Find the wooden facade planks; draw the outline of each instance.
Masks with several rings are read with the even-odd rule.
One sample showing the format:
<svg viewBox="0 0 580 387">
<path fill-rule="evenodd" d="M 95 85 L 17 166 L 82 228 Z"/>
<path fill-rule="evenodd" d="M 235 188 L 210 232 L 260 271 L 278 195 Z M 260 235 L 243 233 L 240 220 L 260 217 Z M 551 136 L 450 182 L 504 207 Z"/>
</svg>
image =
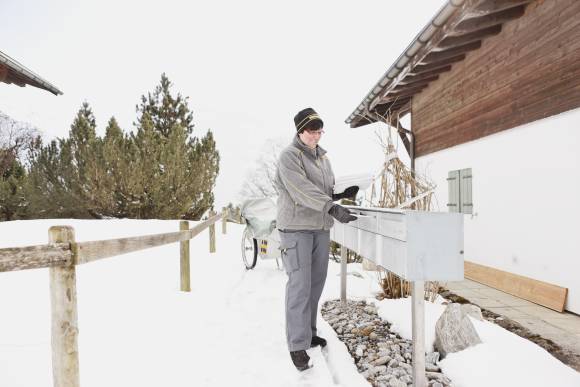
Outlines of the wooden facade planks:
<svg viewBox="0 0 580 387">
<path fill-rule="evenodd" d="M 552 284 L 489 267 L 471 262 L 465 261 L 465 277 L 471 280 L 490 286 L 494 288 L 554 310 L 560 312 L 564 311 L 568 289 Z"/>
<path fill-rule="evenodd" d="M 501 33 L 485 40 L 479 50 L 468 53 L 464 61 L 454 65 L 451 71 L 443 74 L 419 94 L 414 96 L 412 101 L 413 127 L 416 138 L 416 155 L 421 156 L 569 110 L 580 107 L 580 17 L 580 2 L 573 0 L 535 1 L 527 7 L 524 16 L 504 25 Z"/>
</svg>

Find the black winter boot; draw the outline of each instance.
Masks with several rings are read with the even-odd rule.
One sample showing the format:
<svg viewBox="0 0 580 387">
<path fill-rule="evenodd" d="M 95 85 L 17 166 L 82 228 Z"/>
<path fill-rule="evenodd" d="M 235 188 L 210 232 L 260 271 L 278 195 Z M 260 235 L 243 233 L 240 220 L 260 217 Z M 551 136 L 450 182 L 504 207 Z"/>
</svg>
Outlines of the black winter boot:
<svg viewBox="0 0 580 387">
<path fill-rule="evenodd" d="M 310 357 L 308 355 L 305 350 L 299 350 L 297 351 L 291 351 L 290 354 L 292 361 L 297 369 L 300 371 L 303 371 L 311 367 Z"/>
<path fill-rule="evenodd" d="M 311 348 L 320 345 L 322 349 L 323 348 L 327 345 L 327 341 L 325 339 L 318 336 L 313 336 L 311 342 Z"/>
</svg>

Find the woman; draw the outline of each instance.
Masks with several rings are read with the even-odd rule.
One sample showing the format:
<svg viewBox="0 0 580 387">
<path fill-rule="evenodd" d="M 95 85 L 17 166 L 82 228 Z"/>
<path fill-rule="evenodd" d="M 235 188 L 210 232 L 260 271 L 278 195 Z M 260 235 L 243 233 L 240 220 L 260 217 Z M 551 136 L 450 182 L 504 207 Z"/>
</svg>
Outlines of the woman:
<svg viewBox="0 0 580 387">
<path fill-rule="evenodd" d="M 294 118 L 296 133 L 291 144 L 282 151 L 277 168 L 276 183 L 279 193 L 277 213 L 277 227 L 280 233 L 282 257 L 288 278 L 286 286 L 286 333 L 291 359 L 298 370 L 303 371 L 311 366 L 306 349 L 319 345 L 324 348 L 327 341 L 318 336 L 316 327 L 318 304 L 327 275 L 330 242 L 329 231 L 333 224 L 333 217 L 344 224 L 357 218 L 347 209 L 332 202 L 338 199 L 355 196 L 359 187 L 350 187 L 342 195 L 333 195 L 334 175 L 325 150 L 318 145 L 323 133 L 323 122 L 313 108 L 306 108 L 298 113 Z"/>
</svg>

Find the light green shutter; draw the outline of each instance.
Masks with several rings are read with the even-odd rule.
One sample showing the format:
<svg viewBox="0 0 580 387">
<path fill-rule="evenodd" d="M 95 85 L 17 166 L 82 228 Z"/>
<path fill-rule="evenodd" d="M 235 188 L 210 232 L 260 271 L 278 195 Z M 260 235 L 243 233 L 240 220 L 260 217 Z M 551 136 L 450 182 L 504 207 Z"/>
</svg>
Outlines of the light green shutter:
<svg viewBox="0 0 580 387">
<path fill-rule="evenodd" d="M 472 186 L 472 172 L 471 168 L 459 170 L 460 184 L 460 212 L 467 214 L 473 214 Z"/>
<path fill-rule="evenodd" d="M 460 196 L 459 171 L 455 170 L 448 173 L 448 179 L 447 177 L 448 185 L 448 197 L 449 199 L 447 205 L 449 212 L 460 212 L 460 202 L 459 200 Z"/>
</svg>

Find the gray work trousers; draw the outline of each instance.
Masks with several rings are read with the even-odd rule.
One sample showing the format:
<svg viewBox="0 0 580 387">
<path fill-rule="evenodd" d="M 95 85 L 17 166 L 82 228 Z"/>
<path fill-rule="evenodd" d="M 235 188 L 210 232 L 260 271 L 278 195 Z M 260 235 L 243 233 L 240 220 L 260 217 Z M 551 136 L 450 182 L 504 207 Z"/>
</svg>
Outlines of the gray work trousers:
<svg viewBox="0 0 580 387">
<path fill-rule="evenodd" d="M 285 304 L 287 344 L 290 351 L 305 350 L 310 348 L 312 336 L 316 335 L 316 325 L 319 300 L 326 280 L 329 258 L 330 235 L 328 230 L 280 230 L 280 246 L 283 262 L 288 278 L 286 286 Z"/>
</svg>

